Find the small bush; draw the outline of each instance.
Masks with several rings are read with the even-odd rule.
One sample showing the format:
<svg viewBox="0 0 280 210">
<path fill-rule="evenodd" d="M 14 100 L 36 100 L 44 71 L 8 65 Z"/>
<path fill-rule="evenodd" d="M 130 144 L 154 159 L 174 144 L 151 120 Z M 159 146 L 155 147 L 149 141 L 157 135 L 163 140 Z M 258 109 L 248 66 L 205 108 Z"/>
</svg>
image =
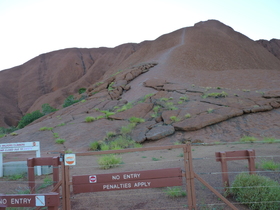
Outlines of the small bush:
<svg viewBox="0 0 280 210">
<path fill-rule="evenodd" d="M 53 133 L 53 137 L 57 139 L 58 137 L 59 139 L 59 134 L 57 133 Z"/>
<path fill-rule="evenodd" d="M 241 142 L 253 142 L 257 140 L 255 137 L 249 136 L 245 136 L 241 138 L 240 141 Z"/>
<path fill-rule="evenodd" d="M 113 137 L 117 135 L 116 132 L 112 131 L 108 132 L 106 132 L 106 137 L 109 138 Z"/>
<path fill-rule="evenodd" d="M 76 103 L 80 101 L 78 100 L 76 100 L 73 95 L 71 95 L 67 97 L 64 102 L 63 106 L 64 108 Z"/>
<path fill-rule="evenodd" d="M 92 122 L 96 119 L 95 118 L 91 116 L 87 116 L 86 118 L 85 116 L 85 122 L 90 123 L 88 122 Z"/>
<path fill-rule="evenodd" d="M 57 139 L 56 138 L 55 143 L 60 144 L 64 144 L 65 143 L 65 139 Z"/>
<path fill-rule="evenodd" d="M 179 122 L 180 120 L 180 118 L 175 116 L 171 116 L 170 119 L 171 120 L 173 121 L 171 122 Z"/>
<path fill-rule="evenodd" d="M 167 196 L 172 198 L 181 197 L 185 197 L 186 195 L 186 191 L 183 190 L 182 187 L 176 186 L 172 187 L 168 187 L 166 188 L 168 189 L 164 190 Z"/>
<path fill-rule="evenodd" d="M 128 119 L 130 120 L 129 121 L 132 123 L 141 123 L 145 122 L 145 119 L 142 118 L 132 117 Z"/>
<path fill-rule="evenodd" d="M 26 175 L 28 174 L 24 173 L 20 173 L 22 174 L 16 174 L 8 176 L 8 179 L 11 180 L 17 180 L 26 178 Z"/>
<path fill-rule="evenodd" d="M 185 118 L 191 118 L 191 114 L 187 113 L 185 116 Z"/>
<path fill-rule="evenodd" d="M 183 101 L 187 101 L 189 98 L 186 96 L 181 96 L 183 97 L 178 98 Z"/>
<path fill-rule="evenodd" d="M 135 123 L 131 123 L 126 126 L 122 126 L 121 129 L 121 134 L 124 135 L 129 134 L 136 125 Z"/>
<path fill-rule="evenodd" d="M 279 202 L 280 198 L 280 187 L 279 183 L 273 180 L 268 177 L 257 175 L 251 175 L 243 173 L 238 175 L 237 175 L 232 185 L 231 192 L 236 198 L 236 200 L 246 205 L 251 209 L 258 210 L 279 210 L 280 206 Z"/>
<path fill-rule="evenodd" d="M 53 182 L 51 178 L 47 177 L 43 179 L 43 183 L 39 186 L 37 190 L 43 189 L 53 184 Z"/>
<path fill-rule="evenodd" d="M 42 105 L 42 112 L 45 116 L 46 115 L 53 112 L 57 111 L 58 110 L 54 108 L 49 105 L 49 104 L 46 103 Z"/>
<path fill-rule="evenodd" d="M 133 107 L 133 104 L 129 102 L 130 103 L 128 103 L 124 105 L 119 109 L 116 110 L 116 112 L 122 112 Z"/>
<path fill-rule="evenodd" d="M 53 130 L 53 127 L 42 127 L 38 130 L 41 131 L 49 131 Z"/>
<path fill-rule="evenodd" d="M 105 114 L 105 118 L 110 118 L 108 117 L 115 114 L 115 112 L 112 112 L 105 110 L 101 110 L 103 111 L 99 111 Z"/>
<path fill-rule="evenodd" d="M 111 91 L 115 89 L 112 87 L 114 84 L 114 82 L 111 82 L 108 87 L 108 91 Z"/>
<path fill-rule="evenodd" d="M 266 143 L 273 143 L 277 140 L 273 137 L 266 137 L 262 140 Z"/>
<path fill-rule="evenodd" d="M 29 113 L 23 116 L 21 120 L 20 119 L 18 126 L 16 127 L 20 129 L 22 128 L 36 120 L 45 115 L 38 110 L 37 110 L 31 113 Z"/>
<path fill-rule="evenodd" d="M 81 94 L 85 92 L 86 92 L 86 88 L 80 88 L 78 91 L 79 94 Z"/>
<path fill-rule="evenodd" d="M 12 136 L 17 136 L 19 134 L 15 132 L 13 132 L 9 134 Z"/>
<path fill-rule="evenodd" d="M 157 113 L 161 107 L 161 106 L 158 105 L 153 107 L 153 111 Z"/>
<path fill-rule="evenodd" d="M 91 142 L 89 146 L 90 150 L 96 151 L 101 149 L 101 144 L 99 142 L 95 141 L 96 142 Z"/>
<path fill-rule="evenodd" d="M 110 154 L 111 155 L 104 155 L 99 158 L 98 159 L 98 163 L 102 169 L 107 169 L 112 168 L 117 166 L 122 162 L 122 158 L 120 157 L 118 157 L 114 155 Z"/>
<path fill-rule="evenodd" d="M 63 126 L 67 124 L 64 123 L 60 123 L 62 124 L 58 124 L 57 127 Z"/>
<path fill-rule="evenodd" d="M 12 126 L 8 128 L 0 127 L 0 134 L 8 134 L 13 132 L 19 129 L 13 126 Z"/>
<path fill-rule="evenodd" d="M 214 110 L 212 108 L 208 108 L 210 109 L 207 109 L 207 112 L 208 114 L 213 113 Z"/>
<path fill-rule="evenodd" d="M 170 99 L 163 97 L 159 99 L 161 100 L 159 101 L 168 101 Z"/>
<path fill-rule="evenodd" d="M 229 94 L 223 91 L 220 93 L 213 93 L 205 94 L 201 97 L 205 98 L 210 97 L 218 98 L 223 97 L 227 97 L 228 95 Z"/>
<path fill-rule="evenodd" d="M 263 160 L 262 159 L 261 164 L 262 169 L 267 170 L 272 170 L 274 171 L 279 169 L 280 167 L 280 163 L 277 163 L 272 160 Z"/>
</svg>

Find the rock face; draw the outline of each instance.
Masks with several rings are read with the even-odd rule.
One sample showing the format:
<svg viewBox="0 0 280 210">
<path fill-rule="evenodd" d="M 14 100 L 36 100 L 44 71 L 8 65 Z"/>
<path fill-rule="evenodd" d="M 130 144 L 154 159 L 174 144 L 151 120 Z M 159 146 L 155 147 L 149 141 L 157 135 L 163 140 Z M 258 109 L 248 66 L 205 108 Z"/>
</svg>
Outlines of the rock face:
<svg viewBox="0 0 280 210">
<path fill-rule="evenodd" d="M 279 126 L 280 88 L 280 60 L 262 46 L 218 21 L 211 20 L 198 23 L 194 27 L 184 28 L 162 36 L 155 40 L 138 44 L 124 44 L 115 48 L 81 49 L 67 49 L 41 55 L 20 66 L 0 72 L 0 126 L 7 126 L 16 125 L 19 119 L 26 113 L 41 109 L 42 104 L 47 103 L 60 110 L 43 117 L 22 129 L 16 132 L 20 135 L 0 138 L 0 142 L 33 141 L 40 139 L 43 150 L 49 150 L 55 147 L 51 133 L 38 131 L 40 127 L 53 127 L 53 132 L 57 132 L 61 138 L 67 139 L 63 147 L 79 150 L 87 149 L 90 142 L 104 140 L 108 132 L 115 132 L 118 136 L 123 135 L 122 130 L 123 126 L 130 126 L 134 128 L 125 135 L 139 143 L 162 139 L 171 142 L 178 140 L 177 133 L 184 139 L 191 141 L 207 142 L 220 141 L 234 141 L 245 135 L 254 135 L 259 137 L 270 136 L 280 138 Z M 82 87 L 86 88 L 85 100 L 62 109 L 63 100 L 70 95 L 74 95 L 76 99 L 82 97 L 77 91 Z M 141 122 L 131 125 L 130 117 L 139 118 Z M 90 123 L 84 122 L 87 116 L 93 117 L 94 121 Z"/>
<path fill-rule="evenodd" d="M 271 39 L 270 41 L 264 40 L 258 40 L 257 42 L 267 49 L 270 53 L 271 53 L 276 57 L 279 59 L 280 59 L 280 40 L 278 39 Z"/>
</svg>

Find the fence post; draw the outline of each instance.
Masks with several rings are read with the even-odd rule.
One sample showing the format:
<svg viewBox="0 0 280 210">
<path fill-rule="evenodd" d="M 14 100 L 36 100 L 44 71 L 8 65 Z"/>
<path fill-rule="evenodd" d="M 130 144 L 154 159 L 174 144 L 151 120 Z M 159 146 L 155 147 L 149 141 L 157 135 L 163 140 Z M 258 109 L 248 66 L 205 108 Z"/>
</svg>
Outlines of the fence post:
<svg viewBox="0 0 280 210">
<path fill-rule="evenodd" d="M 27 159 L 28 173 L 28 178 L 29 182 L 28 182 L 29 184 L 30 194 L 34 194 L 35 192 L 35 181 L 34 166 L 34 160 L 33 158 L 29 158 Z"/>
<path fill-rule="evenodd" d="M 225 188 L 225 192 L 226 190 L 226 188 L 229 187 L 229 182 L 228 171 L 227 166 L 226 153 L 224 152 L 220 152 L 221 158 L 221 162 L 222 174 L 223 184 Z"/>
<path fill-rule="evenodd" d="M 69 174 L 69 166 L 65 166 L 64 159 L 64 151 L 62 152 L 60 156 L 61 160 L 62 174 L 62 200 L 63 210 L 71 210 L 70 197 L 70 191 Z"/>
<path fill-rule="evenodd" d="M 190 210 L 197 209 L 196 206 L 196 197 L 194 183 L 194 174 L 192 162 L 191 146 L 190 143 L 187 143 L 186 146 L 183 147 L 184 151 L 184 160 L 186 181 L 187 194 L 188 204 Z"/>
<path fill-rule="evenodd" d="M 248 158 L 249 172 L 251 175 L 254 174 L 256 174 L 255 161 L 255 150 L 249 149 L 251 150 L 247 150 L 248 154 Z"/>
</svg>

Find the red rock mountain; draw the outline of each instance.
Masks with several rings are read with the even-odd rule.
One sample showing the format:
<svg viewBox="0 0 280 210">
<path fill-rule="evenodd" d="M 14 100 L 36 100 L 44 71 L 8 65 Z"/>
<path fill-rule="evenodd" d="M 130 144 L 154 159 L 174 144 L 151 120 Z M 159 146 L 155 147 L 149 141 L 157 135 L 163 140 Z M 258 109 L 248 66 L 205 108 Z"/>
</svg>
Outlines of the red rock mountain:
<svg viewBox="0 0 280 210">
<path fill-rule="evenodd" d="M 141 84 L 151 78 L 177 83 L 193 84 L 206 87 L 217 87 L 258 90 L 273 90 L 279 87 L 280 73 L 279 40 L 263 41 L 255 42 L 242 34 L 235 31 L 230 27 L 216 20 L 210 20 L 204 22 L 200 22 L 191 27 L 187 27 L 161 36 L 155 40 L 142 42 L 138 44 L 130 43 L 121 45 L 114 48 L 105 48 L 83 49 L 76 48 L 60 50 L 40 55 L 20 66 L 5 70 L 0 72 L 0 126 L 15 126 L 24 114 L 40 109 L 42 104 L 47 103 L 56 108 L 60 109 L 66 97 L 72 94 L 76 95 L 80 87 L 90 88 L 96 82 L 104 80 L 117 73 L 145 63 L 159 63 L 146 73 L 142 74 L 131 82 L 129 91 L 123 94 L 122 98 L 131 101 L 153 91 Z"/>
</svg>

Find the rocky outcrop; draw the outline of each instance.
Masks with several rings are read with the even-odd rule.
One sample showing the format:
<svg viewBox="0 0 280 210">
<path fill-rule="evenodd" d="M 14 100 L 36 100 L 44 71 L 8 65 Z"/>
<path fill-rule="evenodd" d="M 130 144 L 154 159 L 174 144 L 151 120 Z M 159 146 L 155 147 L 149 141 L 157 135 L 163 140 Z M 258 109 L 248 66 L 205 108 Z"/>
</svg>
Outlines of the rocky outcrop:
<svg viewBox="0 0 280 210">
<path fill-rule="evenodd" d="M 257 40 L 256 42 L 263 46 L 265 48 L 276 57 L 279 59 L 280 59 L 280 40 L 278 39 L 271 39 L 270 41 L 266 40 Z"/>
</svg>

